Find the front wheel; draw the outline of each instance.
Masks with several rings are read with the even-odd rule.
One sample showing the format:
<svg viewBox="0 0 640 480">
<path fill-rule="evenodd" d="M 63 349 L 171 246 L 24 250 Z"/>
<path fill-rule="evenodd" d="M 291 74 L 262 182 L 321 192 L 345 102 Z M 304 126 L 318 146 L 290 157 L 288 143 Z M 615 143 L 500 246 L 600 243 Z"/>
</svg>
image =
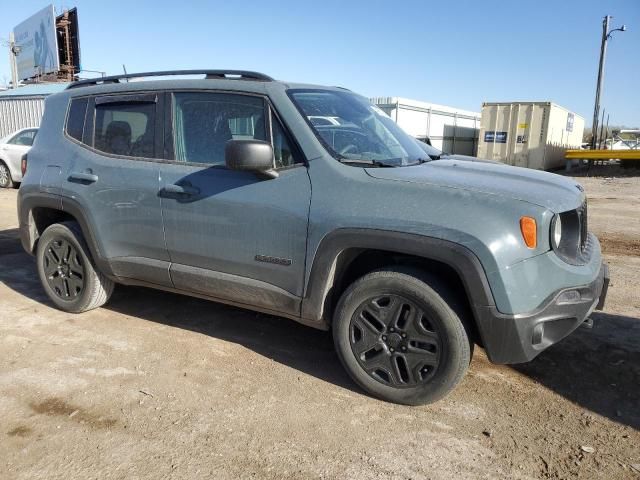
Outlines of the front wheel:
<svg viewBox="0 0 640 480">
<path fill-rule="evenodd" d="M 419 272 L 390 269 L 375 271 L 364 276 L 349 286 L 340 299 L 334 315 L 333 326 L 334 343 L 341 362 L 354 381 L 367 392 L 386 401 L 411 405 L 432 403 L 442 398 L 461 381 L 469 365 L 472 352 L 472 345 L 459 316 L 455 298 L 437 278 L 423 275 Z"/>
</svg>

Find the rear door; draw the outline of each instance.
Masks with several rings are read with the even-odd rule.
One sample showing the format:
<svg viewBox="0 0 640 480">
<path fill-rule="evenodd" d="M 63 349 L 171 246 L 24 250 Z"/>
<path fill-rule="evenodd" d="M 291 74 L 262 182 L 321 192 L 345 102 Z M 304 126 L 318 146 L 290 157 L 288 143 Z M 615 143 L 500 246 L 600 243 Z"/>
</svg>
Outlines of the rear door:
<svg viewBox="0 0 640 480">
<path fill-rule="evenodd" d="M 171 277 L 177 288 L 201 293 L 221 299 L 274 311 L 295 314 L 298 310 L 303 283 L 308 217 L 311 189 L 306 166 L 301 154 L 264 97 L 250 94 L 213 92 L 174 92 L 167 110 L 168 130 L 173 133 L 167 137 L 171 144 L 170 161 L 161 166 L 161 199 L 167 247 L 171 258 Z M 225 165 L 224 152 L 226 142 L 232 139 L 257 139 L 271 142 L 275 151 L 274 166 L 280 174 L 276 179 L 262 178 L 251 172 L 228 170 Z M 184 190 L 176 193 L 176 187 Z"/>
<path fill-rule="evenodd" d="M 167 286 L 171 285 L 168 272 L 169 260 L 164 242 L 160 203 L 158 194 L 159 162 L 162 155 L 163 93 L 151 92 L 97 96 L 73 99 L 67 121 L 67 138 L 75 144 L 68 172 L 63 176 L 63 205 L 79 208 L 89 219 L 93 236 L 102 257 L 108 260 L 115 275 Z M 73 101 L 81 106 L 87 102 L 84 127 L 80 130 L 71 115 L 75 112 Z"/>
</svg>

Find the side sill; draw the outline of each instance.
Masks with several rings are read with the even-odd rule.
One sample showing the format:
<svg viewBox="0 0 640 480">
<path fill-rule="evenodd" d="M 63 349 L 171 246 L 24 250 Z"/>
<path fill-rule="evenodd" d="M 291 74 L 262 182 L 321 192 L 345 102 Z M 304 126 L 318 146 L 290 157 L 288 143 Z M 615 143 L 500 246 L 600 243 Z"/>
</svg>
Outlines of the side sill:
<svg viewBox="0 0 640 480">
<path fill-rule="evenodd" d="M 262 313 L 289 319 L 310 327 L 323 330 L 327 330 L 329 326 L 324 326 L 318 322 L 300 317 L 298 311 L 293 313 L 274 309 L 247 303 L 240 301 L 208 294 L 161 285 L 147 281 L 124 277 L 115 277 L 114 280 L 118 283 L 129 286 L 137 286 L 155 289 L 202 299 Z M 298 304 L 301 300 L 296 297 Z"/>
</svg>

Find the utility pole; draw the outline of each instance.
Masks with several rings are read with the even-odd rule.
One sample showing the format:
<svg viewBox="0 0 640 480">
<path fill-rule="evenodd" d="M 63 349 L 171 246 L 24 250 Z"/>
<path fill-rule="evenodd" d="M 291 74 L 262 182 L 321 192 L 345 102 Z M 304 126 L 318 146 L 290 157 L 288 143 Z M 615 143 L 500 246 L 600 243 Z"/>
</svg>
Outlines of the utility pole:
<svg viewBox="0 0 640 480">
<path fill-rule="evenodd" d="M 604 79 L 604 69 L 606 56 L 607 44 L 613 32 L 618 31 L 624 32 L 626 30 L 626 26 L 622 24 L 622 27 L 614 29 L 610 31 L 609 26 L 610 21 L 613 17 L 608 15 L 603 18 L 603 25 L 600 56 L 596 91 L 594 111 L 592 127 L 592 135 L 591 148 L 595 149 L 598 143 L 598 120 L 600 109 L 600 100 Z"/>
<path fill-rule="evenodd" d="M 18 86 L 16 58 L 20 51 L 20 47 L 16 45 L 13 30 L 9 35 L 9 56 L 11 72 L 11 78 L 12 88 L 17 88 Z"/>
</svg>

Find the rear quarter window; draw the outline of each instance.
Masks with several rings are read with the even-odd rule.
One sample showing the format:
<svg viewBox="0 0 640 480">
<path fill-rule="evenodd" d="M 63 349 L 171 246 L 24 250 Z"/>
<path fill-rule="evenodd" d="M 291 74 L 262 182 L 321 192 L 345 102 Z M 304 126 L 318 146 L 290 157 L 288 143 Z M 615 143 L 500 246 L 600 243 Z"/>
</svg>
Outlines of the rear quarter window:
<svg viewBox="0 0 640 480">
<path fill-rule="evenodd" d="M 71 137 L 81 142 L 83 137 L 85 117 L 88 103 L 88 98 L 77 98 L 71 100 L 66 123 L 66 133 Z"/>
</svg>

